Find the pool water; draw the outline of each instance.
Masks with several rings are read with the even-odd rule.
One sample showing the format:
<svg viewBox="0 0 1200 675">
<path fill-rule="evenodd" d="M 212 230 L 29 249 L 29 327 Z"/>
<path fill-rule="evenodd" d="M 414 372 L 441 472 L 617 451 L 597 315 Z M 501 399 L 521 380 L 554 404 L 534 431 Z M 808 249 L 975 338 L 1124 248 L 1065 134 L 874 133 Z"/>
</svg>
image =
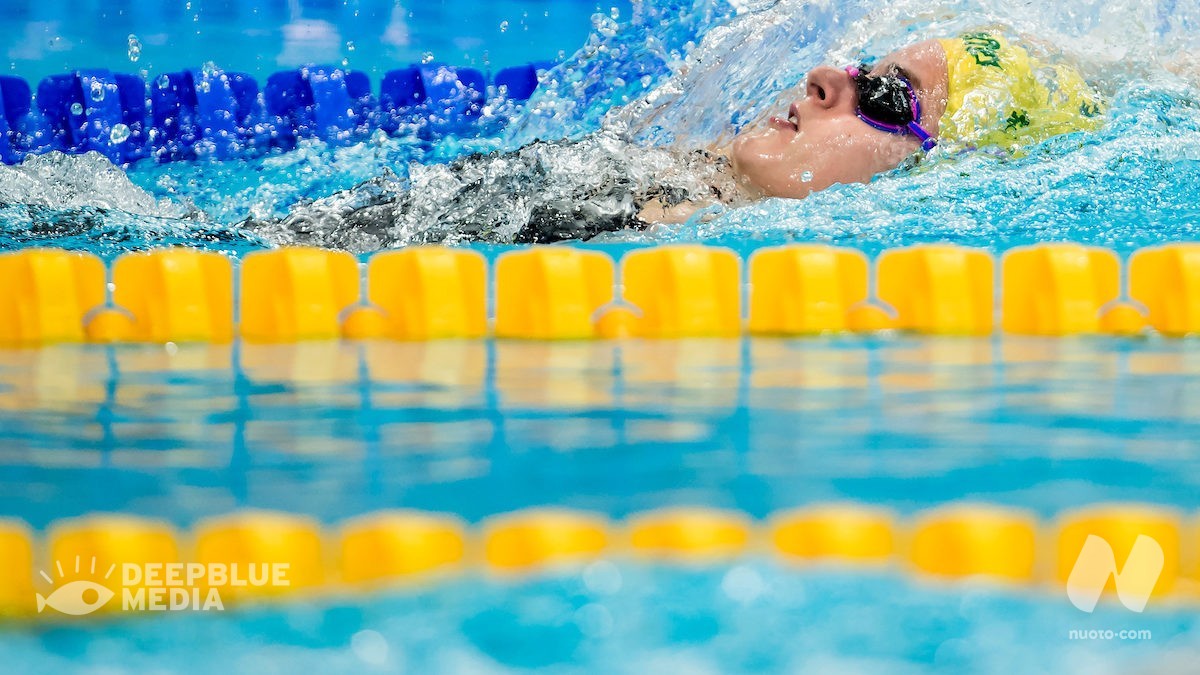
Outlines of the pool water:
<svg viewBox="0 0 1200 675">
<path fill-rule="evenodd" d="M 532 61 L 561 59 L 577 50 L 589 33 L 593 13 L 630 19 L 632 8 L 628 0 L 548 2 L 535 0 L 502 0 L 466 4 L 435 0 L 396 2 L 389 0 L 357 0 L 333 2 L 326 0 L 205 0 L 186 1 L 118 0 L 111 2 L 83 2 L 4 0 L 0 5 L 5 20 L 0 27 L 0 40 L 8 47 L 0 60 L 7 72 L 32 81 L 82 67 L 103 68 L 141 74 L 148 80 L 160 73 L 195 68 L 210 60 L 228 71 L 245 72 L 262 79 L 276 70 L 314 63 L 332 63 L 368 72 L 375 83 L 391 67 L 431 59 L 463 66 L 495 69 Z"/>
<path fill-rule="evenodd" d="M 1111 500 L 1158 503 L 1189 511 L 1200 507 L 1195 449 L 1200 433 L 1200 358 L 1191 342 L 1120 339 L 807 339 L 701 340 L 575 343 L 453 341 L 426 343 L 301 343 L 295 345 L 72 347 L 0 352 L 0 423 L 6 434 L 0 508 L 37 525 L 95 510 L 159 516 L 183 525 L 239 507 L 296 510 L 329 522 L 391 506 L 452 512 L 471 520 L 530 506 L 553 504 L 618 516 L 677 503 L 731 508 L 757 518 L 798 505 L 845 500 L 872 502 L 905 513 L 956 500 L 977 500 L 1032 509 L 1044 518 L 1079 506 Z"/>
<path fill-rule="evenodd" d="M 751 560 L 735 566 L 687 570 L 601 561 L 579 572 L 519 580 L 470 577 L 439 586 L 366 599 L 355 597 L 214 615 L 180 613 L 120 620 L 87 630 L 76 626 L 10 632 L 0 647 L 0 656 L 17 672 L 114 672 L 117 663 L 126 672 L 226 672 L 291 673 L 302 667 L 317 672 L 421 672 L 502 673 L 523 671 L 640 673 L 667 670 L 691 674 L 771 672 L 909 673 L 1193 673 L 1199 619 L 1189 607 L 1164 608 L 1132 619 L 1124 608 L 1103 608 L 1087 616 L 1059 599 L 981 585 L 945 588 L 878 571 L 851 573 L 823 570 L 798 572 L 768 560 Z M 1070 630 L 1151 630 L 1152 640 L 1113 642 L 1067 639 Z"/>
<path fill-rule="evenodd" d="M 760 522 L 787 508 L 847 501 L 883 507 L 902 519 L 948 503 L 979 502 L 1027 510 L 1044 523 L 1072 509 L 1118 500 L 1159 506 L 1193 518 L 1200 504 L 1200 352 L 1192 339 L 839 337 L 796 340 L 319 342 L 284 345 L 57 346 L 0 352 L 0 509 L 44 534 L 53 523 L 96 511 L 151 516 L 187 529 L 206 517 L 250 508 L 305 514 L 330 527 L 361 514 L 400 507 L 453 514 L 471 523 L 525 507 L 559 506 L 619 519 L 651 509 L 685 505 L 726 509 Z M 427 57 L 484 69 L 543 58 L 561 60 L 503 132 L 477 137 L 373 136 L 344 148 L 305 140 L 297 150 L 238 160 L 112 165 L 100 155 L 40 157 L 0 171 L 0 250 L 52 245 L 104 256 L 166 245 L 186 245 L 239 256 L 280 242 L 239 226 L 249 216 L 268 218 L 385 174 L 404 187 L 413 171 L 472 153 L 510 150 L 537 138 L 577 138 L 593 132 L 649 144 L 707 145 L 777 110 L 809 67 L 885 53 L 911 40 L 996 23 L 1055 47 L 1101 86 L 1111 105 L 1101 132 L 1056 138 L 1019 157 L 939 157 L 861 185 L 839 186 L 801 201 L 770 200 L 675 226 L 614 233 L 583 245 L 614 253 L 663 242 L 700 241 L 749 253 L 766 245 L 793 241 L 834 243 L 874 254 L 892 246 L 947 241 L 1001 252 L 1020 244 L 1067 240 L 1128 252 L 1154 243 L 1195 240 L 1200 218 L 1193 187 L 1200 179 L 1200 78 L 1190 66 L 1200 6 L 1188 1 L 1029 4 L 1021 0 L 922 2 L 717 0 L 581 3 L 510 0 L 498 3 L 286 2 L 104 3 L 2 3 L 12 73 L 31 80 L 86 64 L 153 74 L 211 62 L 260 77 L 313 57 L 379 74 Z M 1012 587 L 981 581 L 936 585 L 899 563 L 885 568 L 794 568 L 760 551 L 732 561 L 678 567 L 621 557 L 531 576 L 501 579 L 477 570 L 407 588 L 241 607 L 229 612 L 0 625 L 0 661 L 14 672 L 503 672 L 539 668 L 554 672 L 1190 672 L 1200 647 L 1195 599 L 1172 597 L 1135 614 L 1113 602 L 1085 615 L 1057 587 Z M 1150 630 L 1150 640 L 1071 640 L 1072 629 Z M 449 237 L 493 256 L 506 247 Z"/>
<path fill-rule="evenodd" d="M 848 339 L 663 341 L 607 343 L 456 342 L 147 347 L 60 347 L 0 354 L 0 425 L 5 431 L 0 508 L 42 529 L 53 521 L 95 511 L 141 514 L 189 527 L 203 517 L 253 507 L 310 515 L 331 526 L 352 516 L 396 506 L 455 514 L 470 522 L 524 507 L 554 505 L 619 517 L 669 506 L 717 507 L 761 519 L 787 508 L 834 502 L 867 502 L 906 516 L 950 502 L 984 502 L 1030 510 L 1042 519 L 1102 501 L 1134 501 L 1194 512 L 1198 505 L 1196 442 L 1200 361 L 1189 343 L 1121 339 Z M 617 558 L 515 579 L 474 572 L 396 590 L 209 612 L 8 626 L 0 657 L 29 669 L 151 668 L 174 672 L 321 670 L 505 672 L 513 668 L 642 672 L 671 665 L 689 672 L 1098 672 L 1181 672 L 1200 646 L 1198 615 L 1186 597 L 1153 602 L 1142 615 L 1110 602 L 1089 615 L 1074 609 L 1059 588 L 968 581 L 946 586 L 913 575 L 904 568 L 798 568 L 757 552 L 732 562 L 679 567 Z M 1151 630 L 1152 641 L 1071 640 L 1069 630 Z M 203 656 L 215 643 L 222 646 L 218 662 Z"/>
</svg>

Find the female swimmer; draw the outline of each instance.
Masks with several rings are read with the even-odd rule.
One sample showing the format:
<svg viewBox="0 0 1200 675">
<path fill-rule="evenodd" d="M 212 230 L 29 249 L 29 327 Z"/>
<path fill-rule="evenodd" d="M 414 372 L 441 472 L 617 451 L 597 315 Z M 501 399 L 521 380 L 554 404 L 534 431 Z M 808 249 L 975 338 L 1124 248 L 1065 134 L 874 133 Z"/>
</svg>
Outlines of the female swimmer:
<svg viewBox="0 0 1200 675">
<path fill-rule="evenodd" d="M 248 221 L 242 225 L 280 243 L 316 243 L 366 251 L 391 245 L 465 239 L 505 242 L 543 242 L 591 237 L 602 232 L 684 220 L 702 207 L 718 204 L 737 206 L 767 197 L 800 198 L 836 184 L 862 183 L 940 145 L 946 153 L 988 148 L 1010 153 L 1058 134 L 1098 128 L 1102 104 L 1098 95 L 1069 65 L 1045 66 L 998 33 L 976 32 L 949 39 L 924 41 L 898 50 L 874 64 L 816 68 L 807 74 L 802 96 L 767 121 L 738 134 L 728 147 L 686 151 L 670 148 L 641 148 L 602 132 L 577 141 L 535 142 L 514 152 L 471 156 L 443 165 L 413 165 L 407 181 L 380 178 L 316 202 L 299 205 L 282 221 Z"/>
</svg>

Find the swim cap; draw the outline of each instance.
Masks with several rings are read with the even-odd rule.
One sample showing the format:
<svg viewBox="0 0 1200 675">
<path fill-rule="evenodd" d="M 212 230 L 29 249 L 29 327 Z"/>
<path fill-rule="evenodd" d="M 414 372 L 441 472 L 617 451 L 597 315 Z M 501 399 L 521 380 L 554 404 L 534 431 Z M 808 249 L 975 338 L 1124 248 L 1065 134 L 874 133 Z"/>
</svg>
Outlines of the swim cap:
<svg viewBox="0 0 1200 675">
<path fill-rule="evenodd" d="M 952 39 L 939 40 L 946 53 L 949 82 L 947 109 L 940 121 L 939 142 L 964 147 L 998 146 L 1010 150 L 1034 144 L 1056 135 L 1076 131 L 1097 129 L 1101 123 L 1102 102 L 1099 96 L 1074 68 L 1065 65 L 1045 66 L 1036 61 L 1023 49 L 992 33 L 974 32 Z"/>
</svg>

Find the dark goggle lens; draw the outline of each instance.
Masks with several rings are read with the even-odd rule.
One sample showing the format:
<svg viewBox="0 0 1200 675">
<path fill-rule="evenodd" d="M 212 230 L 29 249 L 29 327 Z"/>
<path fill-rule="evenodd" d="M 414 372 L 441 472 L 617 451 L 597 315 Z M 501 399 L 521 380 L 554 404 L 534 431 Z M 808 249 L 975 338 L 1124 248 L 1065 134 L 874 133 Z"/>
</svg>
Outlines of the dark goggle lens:
<svg viewBox="0 0 1200 675">
<path fill-rule="evenodd" d="M 860 73 L 855 79 L 859 97 L 859 108 L 864 115 L 883 123 L 902 126 L 914 121 L 909 89 L 903 80 L 895 75 L 869 76 L 865 74 L 867 67 L 860 67 Z"/>
</svg>

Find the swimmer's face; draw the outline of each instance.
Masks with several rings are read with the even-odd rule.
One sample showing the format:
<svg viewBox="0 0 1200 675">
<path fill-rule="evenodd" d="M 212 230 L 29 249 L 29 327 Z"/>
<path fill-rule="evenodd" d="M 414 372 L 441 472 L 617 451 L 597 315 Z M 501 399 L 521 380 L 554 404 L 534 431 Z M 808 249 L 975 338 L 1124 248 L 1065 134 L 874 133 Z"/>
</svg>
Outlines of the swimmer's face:
<svg viewBox="0 0 1200 675">
<path fill-rule="evenodd" d="M 751 129 L 737 135 L 732 146 L 733 165 L 741 181 L 759 196 L 801 198 L 837 183 L 869 182 L 876 174 L 893 169 L 920 148 L 921 142 L 912 134 L 893 134 L 873 128 L 857 117 L 858 95 L 854 81 L 845 70 L 822 65 L 807 74 L 805 95 L 794 102 L 787 113 L 771 118 L 766 129 Z M 945 52 L 936 39 L 907 47 L 891 54 L 876 64 L 870 74 L 880 75 L 899 72 L 910 79 L 921 105 L 921 124 L 935 139 L 938 134 L 938 122 L 946 108 L 948 81 Z"/>
</svg>

